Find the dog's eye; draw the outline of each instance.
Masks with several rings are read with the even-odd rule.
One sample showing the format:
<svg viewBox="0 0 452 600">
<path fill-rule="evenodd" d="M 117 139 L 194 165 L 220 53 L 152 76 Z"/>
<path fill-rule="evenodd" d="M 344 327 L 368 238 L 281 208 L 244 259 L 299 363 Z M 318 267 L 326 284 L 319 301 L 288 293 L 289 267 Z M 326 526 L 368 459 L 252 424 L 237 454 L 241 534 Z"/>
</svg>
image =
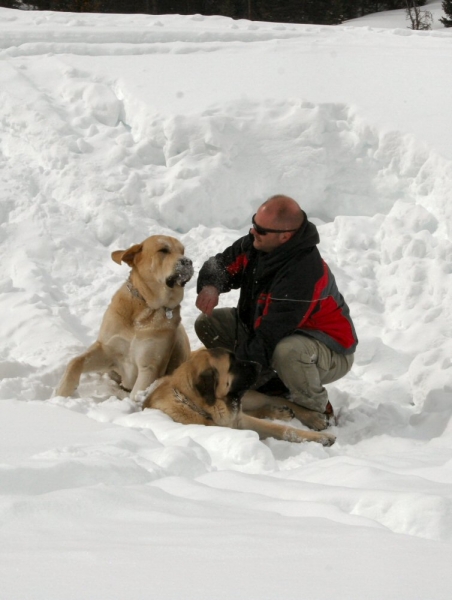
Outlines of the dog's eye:
<svg viewBox="0 0 452 600">
<path fill-rule="evenodd" d="M 167 248 L 166 247 L 159 249 L 158 253 L 159 252 L 165 254 L 169 254 L 170 252 L 171 251 Z"/>
</svg>

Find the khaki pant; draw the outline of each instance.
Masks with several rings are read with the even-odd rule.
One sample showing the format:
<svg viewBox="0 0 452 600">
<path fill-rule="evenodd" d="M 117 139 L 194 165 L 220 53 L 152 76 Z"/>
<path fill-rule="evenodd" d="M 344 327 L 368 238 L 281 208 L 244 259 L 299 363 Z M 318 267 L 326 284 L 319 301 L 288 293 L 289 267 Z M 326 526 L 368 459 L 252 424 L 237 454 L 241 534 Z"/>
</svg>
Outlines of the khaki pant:
<svg viewBox="0 0 452 600">
<path fill-rule="evenodd" d="M 257 386 L 261 385 L 273 376 L 275 372 L 290 392 L 292 402 L 309 409 L 324 412 L 328 402 L 328 396 L 324 385 L 336 381 L 349 372 L 353 364 L 354 355 L 345 355 L 334 352 L 321 342 L 301 334 L 293 334 L 281 340 L 277 345 L 273 354 L 271 366 L 274 371 L 268 370 L 262 373 Z M 195 330 L 201 342 L 208 348 L 217 347 L 223 347 L 231 350 L 247 336 L 247 332 L 237 317 L 237 310 L 233 308 L 221 308 L 214 310 L 211 317 L 201 314 L 195 322 Z"/>
</svg>

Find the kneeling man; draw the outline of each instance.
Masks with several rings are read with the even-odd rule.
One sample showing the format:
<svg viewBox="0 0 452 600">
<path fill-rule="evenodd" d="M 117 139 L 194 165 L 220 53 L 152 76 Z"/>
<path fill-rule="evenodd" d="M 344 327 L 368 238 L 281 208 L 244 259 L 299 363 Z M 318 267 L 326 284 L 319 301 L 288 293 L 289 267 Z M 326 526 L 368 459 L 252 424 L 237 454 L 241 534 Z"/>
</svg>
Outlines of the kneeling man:
<svg viewBox="0 0 452 600">
<path fill-rule="evenodd" d="M 334 414 L 324 385 L 342 378 L 351 369 L 358 340 L 348 307 L 338 289 L 333 275 L 317 249 L 319 238 L 316 226 L 308 220 L 306 215 L 294 199 L 278 194 L 264 202 L 253 217 L 250 233 L 204 263 L 199 275 L 196 305 L 202 312 L 195 324 L 196 333 L 206 348 L 223 347 L 234 351 L 238 358 L 257 362 L 263 367 L 257 386 L 258 390 L 267 393 L 272 389 L 278 395 L 287 397 L 297 405 L 312 412 L 313 419 L 303 419 L 307 424 L 317 429 L 325 428 Z M 220 294 L 240 287 L 240 296 L 237 308 L 217 308 Z"/>
</svg>

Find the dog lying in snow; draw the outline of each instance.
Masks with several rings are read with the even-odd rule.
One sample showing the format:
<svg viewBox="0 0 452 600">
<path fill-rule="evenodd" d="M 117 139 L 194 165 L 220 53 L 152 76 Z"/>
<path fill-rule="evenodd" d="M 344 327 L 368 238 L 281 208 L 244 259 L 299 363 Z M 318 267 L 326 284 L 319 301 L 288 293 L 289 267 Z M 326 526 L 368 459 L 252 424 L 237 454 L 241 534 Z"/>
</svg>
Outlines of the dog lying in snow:
<svg viewBox="0 0 452 600">
<path fill-rule="evenodd" d="M 215 425 L 239 429 L 249 429 L 258 433 L 260 438 L 272 437 L 293 442 L 316 441 L 328 447 L 334 443 L 335 437 L 329 433 L 300 430 L 290 426 L 272 422 L 265 419 L 290 420 L 295 415 L 299 416 L 298 407 L 291 402 L 280 399 L 279 407 L 272 404 L 273 399 L 257 392 L 249 392 L 248 411 L 245 399 L 243 410 L 241 399 L 244 393 L 256 382 L 260 367 L 257 363 L 238 360 L 232 352 L 222 348 L 202 349 L 196 351 L 171 374 L 163 378 L 147 396 L 143 404 L 143 408 L 157 408 L 169 415 L 174 421 L 185 424 Z"/>
</svg>

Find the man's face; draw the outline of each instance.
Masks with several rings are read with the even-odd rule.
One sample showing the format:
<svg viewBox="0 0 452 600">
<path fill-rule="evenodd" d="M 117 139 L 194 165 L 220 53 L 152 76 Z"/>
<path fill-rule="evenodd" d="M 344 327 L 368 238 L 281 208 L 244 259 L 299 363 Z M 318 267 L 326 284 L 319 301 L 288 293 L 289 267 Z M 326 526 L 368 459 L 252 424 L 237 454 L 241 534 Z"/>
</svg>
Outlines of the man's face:
<svg viewBox="0 0 452 600">
<path fill-rule="evenodd" d="M 253 225 L 250 231 L 254 238 L 253 246 L 258 250 L 268 253 L 279 247 L 291 238 L 293 234 L 290 232 L 279 233 L 271 232 L 263 232 L 259 233 L 259 228 L 268 229 L 278 229 L 277 225 L 273 222 L 272 216 L 266 211 L 259 208 L 255 216 Z"/>
</svg>

